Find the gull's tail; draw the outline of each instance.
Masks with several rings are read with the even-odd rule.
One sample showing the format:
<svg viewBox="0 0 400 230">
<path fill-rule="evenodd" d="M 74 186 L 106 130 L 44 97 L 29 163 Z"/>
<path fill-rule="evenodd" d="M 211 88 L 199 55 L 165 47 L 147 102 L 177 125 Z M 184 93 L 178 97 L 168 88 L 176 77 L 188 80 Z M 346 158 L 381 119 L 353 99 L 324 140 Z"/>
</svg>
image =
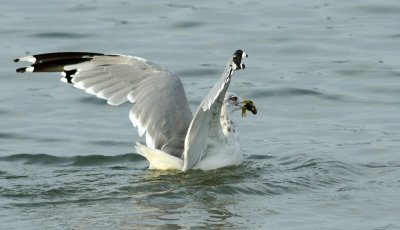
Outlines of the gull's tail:
<svg viewBox="0 0 400 230">
<path fill-rule="evenodd" d="M 149 169 L 160 170 L 182 170 L 183 166 L 183 160 L 164 152 L 157 149 L 150 148 L 146 146 L 139 143 L 136 143 L 136 152 L 147 159 L 150 165 L 149 164 Z"/>
</svg>

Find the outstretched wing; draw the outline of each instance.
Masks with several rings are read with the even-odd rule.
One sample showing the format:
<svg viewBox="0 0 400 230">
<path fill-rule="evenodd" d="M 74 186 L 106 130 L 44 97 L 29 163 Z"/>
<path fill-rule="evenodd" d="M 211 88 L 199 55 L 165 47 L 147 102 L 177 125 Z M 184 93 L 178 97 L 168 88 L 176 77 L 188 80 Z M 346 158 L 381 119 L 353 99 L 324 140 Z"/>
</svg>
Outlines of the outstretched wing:
<svg viewBox="0 0 400 230">
<path fill-rule="evenodd" d="M 128 100 L 136 105 L 131 110 L 129 116 L 134 126 L 138 128 L 140 137 L 146 133 L 146 143 L 149 147 L 158 149 L 176 156 L 181 156 L 183 151 L 183 144 L 192 116 L 181 80 L 173 73 L 161 67 L 142 58 L 122 55 L 107 55 L 99 53 L 67 52 L 42 54 L 24 57 L 14 60 L 32 62 L 31 66 L 20 68 L 16 72 L 62 72 L 62 81 L 71 83 L 76 87 L 105 100 L 111 105 L 119 105 Z"/>
<path fill-rule="evenodd" d="M 185 147 L 183 155 L 184 157 L 184 162 L 183 171 L 186 171 L 192 168 L 206 155 L 208 146 L 213 143 L 208 142 L 211 140 L 215 143 L 224 141 L 220 121 L 221 110 L 224 98 L 230 83 L 233 71 L 240 69 L 244 69 L 245 66 L 241 62 L 243 58 L 247 57 L 247 54 L 241 50 L 237 50 L 229 61 L 222 75 L 218 81 L 203 100 L 197 110 L 191 123 L 190 124 L 188 132 L 185 139 Z"/>
</svg>

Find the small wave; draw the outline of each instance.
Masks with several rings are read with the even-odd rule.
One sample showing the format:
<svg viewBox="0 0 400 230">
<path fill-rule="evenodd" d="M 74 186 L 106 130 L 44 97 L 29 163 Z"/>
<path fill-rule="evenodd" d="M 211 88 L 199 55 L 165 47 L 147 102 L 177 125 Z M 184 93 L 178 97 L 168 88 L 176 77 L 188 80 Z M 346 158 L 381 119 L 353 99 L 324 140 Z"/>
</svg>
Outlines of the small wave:
<svg viewBox="0 0 400 230">
<path fill-rule="evenodd" d="M 287 188 L 278 184 L 276 185 L 264 184 L 259 181 L 262 177 L 263 169 L 250 167 L 246 164 L 238 166 L 232 166 L 220 169 L 208 171 L 192 170 L 184 173 L 173 171 L 147 171 L 143 174 L 132 178 L 129 185 L 118 188 L 121 193 L 134 194 L 146 194 L 150 197 L 161 193 L 166 196 L 171 197 L 178 195 L 195 197 L 199 199 L 208 199 L 213 196 L 226 195 L 236 195 L 240 194 L 249 195 L 273 195 L 283 193 Z"/>
<path fill-rule="evenodd" d="M 261 160 L 274 158 L 275 157 L 269 154 L 261 155 L 257 155 L 253 154 L 246 157 L 247 160 Z"/>
<path fill-rule="evenodd" d="M 212 188 L 213 191 L 219 194 L 223 193 L 224 194 L 235 195 L 240 194 L 253 196 L 256 195 L 262 196 L 269 195 L 278 195 L 290 192 L 290 187 L 278 184 L 279 183 L 275 183 L 265 182 L 258 183 L 255 181 L 251 181 L 253 182 L 250 182 L 239 184 L 223 185 Z"/>
<path fill-rule="evenodd" d="M 183 21 L 185 22 L 181 21 L 183 22 L 178 22 L 173 25 L 174 28 L 182 29 L 191 28 L 199 27 L 204 25 L 204 23 L 199 21 Z"/>
<path fill-rule="evenodd" d="M 107 101 L 96 97 L 86 96 L 84 96 L 79 99 L 80 102 L 85 103 L 97 105 L 103 105 L 107 104 Z"/>
<path fill-rule="evenodd" d="M 14 139 L 25 140 L 32 139 L 34 138 L 21 134 L 12 133 L 0 132 L 0 139 Z"/>
<path fill-rule="evenodd" d="M 105 196 L 105 197 L 92 198 L 88 198 L 68 199 L 64 200 L 46 201 L 39 201 L 35 202 L 35 201 L 31 202 L 17 203 L 11 203 L 13 206 L 18 207 L 25 207 L 29 208 L 38 207 L 47 207 L 52 205 L 79 204 L 97 203 L 102 201 L 106 202 L 107 201 L 112 201 L 116 202 L 120 201 L 123 202 L 127 201 L 132 200 L 132 197 L 109 197 Z"/>
<path fill-rule="evenodd" d="M 223 169 L 216 172 L 224 176 L 210 175 L 207 173 L 192 175 L 191 182 L 186 185 L 192 185 L 211 186 L 207 189 L 217 194 L 223 194 L 234 195 L 238 194 L 247 195 L 280 195 L 290 193 L 296 193 L 327 188 L 337 186 L 341 184 L 347 184 L 352 181 L 357 181 L 359 178 L 364 176 L 366 172 L 362 166 L 330 159 L 311 157 L 305 154 L 297 154 L 293 156 L 274 157 L 262 156 L 249 157 L 245 159 L 249 160 L 241 167 L 230 168 L 226 170 Z M 258 163 L 261 161 L 268 161 L 263 164 Z M 193 183 L 194 179 L 198 183 Z"/>
<path fill-rule="evenodd" d="M 28 154 L 24 153 L 22 154 L 17 154 L 4 157 L 0 157 L 0 161 L 13 162 L 21 162 L 25 164 L 51 165 L 74 166 L 89 166 L 104 165 L 122 163 L 127 162 L 131 162 L 143 160 L 143 158 L 137 154 L 131 153 L 124 154 L 112 156 L 96 155 L 80 156 L 66 157 L 54 156 L 46 154 Z"/>
<path fill-rule="evenodd" d="M 184 76 L 188 78 L 190 77 L 194 77 L 196 78 L 200 76 L 209 76 L 218 75 L 219 71 L 217 68 L 207 68 L 209 69 L 202 68 L 204 69 L 199 68 L 197 69 L 182 71 L 178 72 L 178 73 L 180 76 Z"/>
<path fill-rule="evenodd" d="M 400 167 L 400 161 L 389 161 L 391 162 L 382 163 L 374 162 L 366 164 L 360 164 L 358 165 L 364 167 L 369 168 L 394 168 L 392 167 L 396 168 Z"/>
<path fill-rule="evenodd" d="M 108 164 L 117 163 L 132 162 L 144 159 L 140 156 L 136 154 L 132 153 L 127 153 L 127 154 L 112 156 L 95 155 L 83 156 L 77 156 L 73 157 L 74 161 L 72 165 L 77 166 L 98 165 Z"/>
<path fill-rule="evenodd" d="M 365 12 L 371 14 L 378 14 L 382 15 L 391 14 L 395 14 L 397 15 L 400 10 L 400 7 L 392 5 L 391 6 L 387 6 L 380 4 L 370 4 L 366 5 L 361 5 L 356 7 L 352 7 L 351 9 L 354 13 L 354 11 Z"/>
<path fill-rule="evenodd" d="M 0 115 L 3 116 L 7 116 L 12 115 L 15 113 L 13 111 L 5 110 L 0 109 Z"/>
<path fill-rule="evenodd" d="M 92 35 L 86 34 L 71 33 L 61 32 L 47 32 L 45 33 L 39 33 L 33 34 L 34 37 L 43 38 L 84 38 L 89 37 Z"/>
<path fill-rule="evenodd" d="M 249 95 L 249 97 L 253 98 L 262 97 L 286 97 L 305 96 L 309 96 L 318 97 L 327 100 L 343 100 L 342 96 L 332 94 L 324 93 L 314 89 L 309 89 L 295 88 L 283 87 L 285 88 L 273 89 L 254 89 Z"/>
<path fill-rule="evenodd" d="M 363 174 L 362 169 L 356 165 L 351 164 L 342 162 L 341 161 L 331 160 L 319 158 L 311 158 L 299 163 L 295 163 L 295 165 L 289 170 L 295 170 L 293 171 L 305 169 L 311 168 L 309 169 L 317 169 L 318 171 L 327 173 L 329 172 L 334 173 L 337 175 L 346 175 L 350 176 L 361 175 Z"/>
<path fill-rule="evenodd" d="M 198 10 L 198 8 L 194 6 L 183 4 L 176 4 L 171 3 L 167 4 L 168 7 L 177 8 L 190 9 L 194 11 Z"/>
<path fill-rule="evenodd" d="M 328 187 L 343 183 L 347 183 L 356 180 L 361 176 L 365 175 L 365 170 L 361 167 L 357 165 L 329 159 L 317 158 L 310 158 L 304 155 L 294 157 L 290 158 L 284 157 L 282 162 L 280 164 L 282 173 L 280 177 L 285 177 L 279 180 L 284 181 L 286 186 L 290 187 L 293 191 L 301 189 L 315 189 Z"/>
</svg>

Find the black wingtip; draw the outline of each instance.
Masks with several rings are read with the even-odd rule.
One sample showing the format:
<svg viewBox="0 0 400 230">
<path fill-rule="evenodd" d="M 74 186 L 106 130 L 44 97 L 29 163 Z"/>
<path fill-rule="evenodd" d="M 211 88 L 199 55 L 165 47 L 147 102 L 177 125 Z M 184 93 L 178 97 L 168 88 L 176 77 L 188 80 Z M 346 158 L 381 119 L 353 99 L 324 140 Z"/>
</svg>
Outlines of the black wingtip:
<svg viewBox="0 0 400 230">
<path fill-rule="evenodd" d="M 240 55 L 241 56 L 243 52 L 243 50 L 239 50 L 241 49 L 237 50 L 236 50 L 234 54 L 235 55 Z"/>
<path fill-rule="evenodd" d="M 24 67 L 16 69 L 16 72 L 21 73 L 27 72 L 26 71 L 26 67 Z"/>
<path fill-rule="evenodd" d="M 19 62 L 21 60 L 18 58 L 13 60 L 15 61 L 13 62 Z"/>
<path fill-rule="evenodd" d="M 74 69 L 72 70 L 64 71 L 65 76 L 64 78 L 68 81 L 66 82 L 72 84 L 73 75 L 76 74 L 77 70 L 78 69 Z"/>
<path fill-rule="evenodd" d="M 239 56 L 243 58 L 244 57 L 248 57 L 248 54 L 244 52 L 245 51 L 238 49 L 240 50 L 236 50 L 234 54 L 234 56 Z"/>
<path fill-rule="evenodd" d="M 243 69 L 245 68 L 245 66 L 242 62 L 242 59 L 248 57 L 247 53 L 246 53 L 242 50 L 236 50 L 233 56 L 234 70 Z"/>
</svg>

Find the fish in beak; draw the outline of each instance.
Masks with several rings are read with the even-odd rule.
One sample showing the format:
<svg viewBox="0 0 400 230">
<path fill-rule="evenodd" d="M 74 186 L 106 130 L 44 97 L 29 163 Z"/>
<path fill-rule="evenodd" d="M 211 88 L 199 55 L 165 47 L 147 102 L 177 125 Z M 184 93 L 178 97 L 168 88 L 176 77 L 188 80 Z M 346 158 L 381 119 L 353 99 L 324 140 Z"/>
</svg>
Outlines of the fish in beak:
<svg viewBox="0 0 400 230">
<path fill-rule="evenodd" d="M 242 117 L 245 117 L 246 115 L 247 110 L 253 113 L 253 114 L 257 114 L 257 110 L 255 105 L 254 104 L 251 100 L 245 100 L 243 101 L 242 110 Z"/>
</svg>

